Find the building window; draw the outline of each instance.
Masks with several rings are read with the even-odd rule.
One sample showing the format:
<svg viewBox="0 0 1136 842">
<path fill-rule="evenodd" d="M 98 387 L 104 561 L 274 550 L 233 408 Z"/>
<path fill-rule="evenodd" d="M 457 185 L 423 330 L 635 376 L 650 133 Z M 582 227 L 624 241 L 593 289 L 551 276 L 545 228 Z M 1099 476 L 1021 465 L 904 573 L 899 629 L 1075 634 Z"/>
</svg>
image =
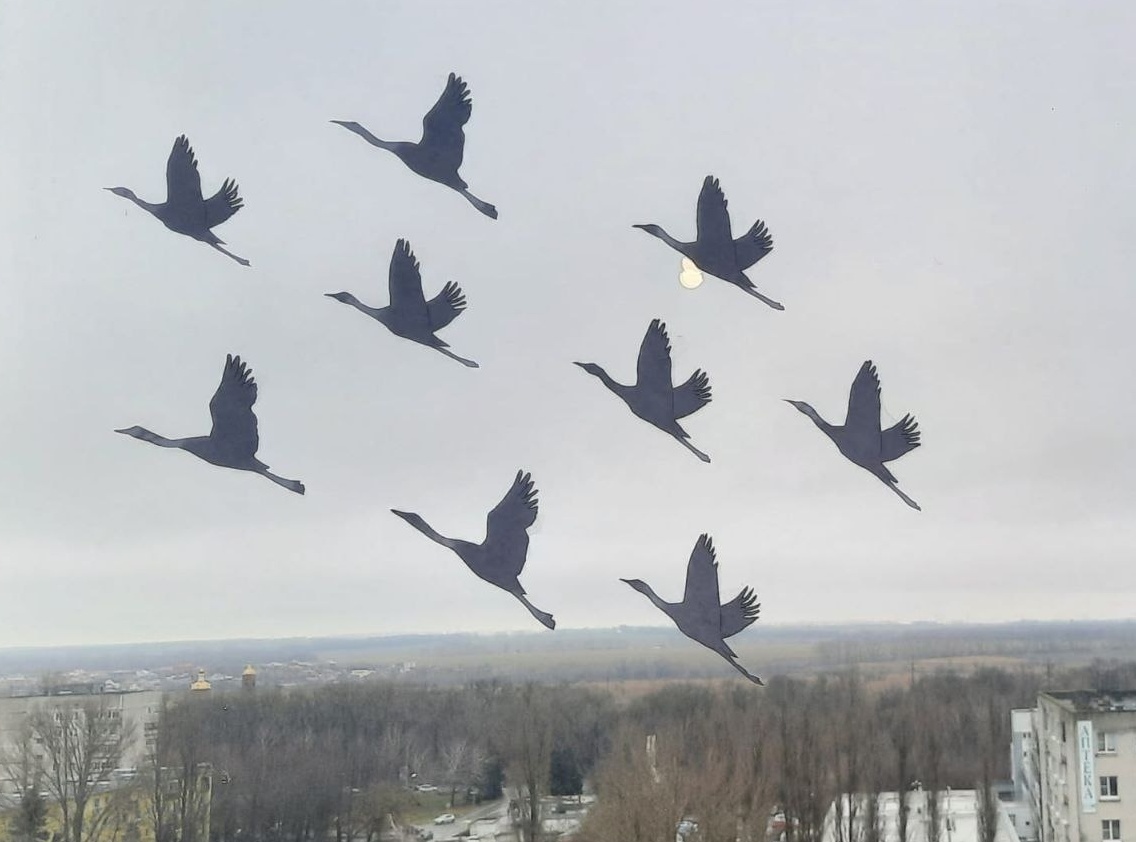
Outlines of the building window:
<svg viewBox="0 0 1136 842">
<path fill-rule="evenodd" d="M 1102 839 L 1106 842 L 1114 842 L 1120 839 L 1120 820 L 1116 819 L 1102 820 Z"/>
<path fill-rule="evenodd" d="M 1100 795 L 1102 799 L 1119 799 L 1118 788 L 1118 780 L 1117 776 L 1100 776 Z"/>
<path fill-rule="evenodd" d="M 1061 742 L 1065 744 L 1067 736 L 1066 733 L 1066 724 L 1063 720 L 1061 723 Z"/>
<path fill-rule="evenodd" d="M 1116 753 L 1115 733 L 1102 731 L 1097 731 L 1096 735 L 1097 739 L 1097 753 Z"/>
</svg>

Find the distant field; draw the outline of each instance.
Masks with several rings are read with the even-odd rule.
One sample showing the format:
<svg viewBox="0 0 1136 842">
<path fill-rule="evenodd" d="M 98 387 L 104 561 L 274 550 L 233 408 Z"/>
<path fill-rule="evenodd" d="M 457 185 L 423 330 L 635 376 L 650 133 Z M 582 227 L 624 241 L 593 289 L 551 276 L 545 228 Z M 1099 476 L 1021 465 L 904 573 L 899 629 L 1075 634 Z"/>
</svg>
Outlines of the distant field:
<svg viewBox="0 0 1136 842">
<path fill-rule="evenodd" d="M 485 679 L 626 684 L 630 695 L 645 682 L 679 679 L 699 681 L 736 680 L 736 673 L 718 657 L 689 640 L 672 627 L 623 627 L 603 629 L 558 629 L 555 633 L 539 632 L 211 641 L 19 649 L 0 649 L 0 675 L 35 675 L 51 670 L 163 670 L 174 664 L 206 664 L 217 672 L 238 676 L 246 663 L 258 666 L 263 683 L 304 681 L 289 665 L 320 672 L 322 681 L 357 668 L 374 670 L 378 676 L 423 683 L 458 684 Z M 919 674 L 944 669 L 967 671 L 983 666 L 1039 670 L 1051 666 L 1085 665 L 1096 660 L 1136 660 L 1136 621 L 1024 622 L 997 624 L 868 624 L 844 626 L 756 626 L 730 641 L 744 665 L 762 676 L 817 674 L 856 665 L 870 680 L 884 687 L 909 678 L 912 663 Z"/>
</svg>

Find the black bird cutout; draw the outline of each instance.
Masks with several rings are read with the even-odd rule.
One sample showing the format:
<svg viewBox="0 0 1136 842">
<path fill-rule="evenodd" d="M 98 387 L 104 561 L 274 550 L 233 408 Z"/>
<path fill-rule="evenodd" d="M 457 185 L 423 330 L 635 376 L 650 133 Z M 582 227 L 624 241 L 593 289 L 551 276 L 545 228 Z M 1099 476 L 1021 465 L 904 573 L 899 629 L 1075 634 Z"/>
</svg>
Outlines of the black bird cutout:
<svg viewBox="0 0 1136 842">
<path fill-rule="evenodd" d="M 733 284 L 777 310 L 784 310 L 783 305 L 759 293 L 744 272 L 773 250 L 772 238 L 763 221 L 759 220 L 741 238 L 733 239 L 732 230 L 727 201 L 717 179 L 708 175 L 705 179 L 698 199 L 696 241 L 688 243 L 678 241 L 657 225 L 633 225 L 660 239 L 693 262 L 700 270 Z"/>
<path fill-rule="evenodd" d="M 180 448 L 214 465 L 258 473 L 293 492 L 304 494 L 304 485 L 299 481 L 282 478 L 270 472 L 267 466 L 255 457 L 259 443 L 257 419 L 252 409 L 257 397 L 257 385 L 249 368 L 238 356 L 228 355 L 221 381 L 209 405 L 213 423 L 210 435 L 179 439 L 167 439 L 139 426 L 115 430 L 161 447 Z"/>
<path fill-rule="evenodd" d="M 634 386 L 627 386 L 614 381 L 601 366 L 591 363 L 575 362 L 577 366 L 600 379 L 608 389 L 620 397 L 635 415 L 672 436 L 704 462 L 710 462 L 710 457 L 689 443 L 689 434 L 678 424 L 678 419 L 691 415 L 710 402 L 712 398 L 708 375 L 700 369 L 696 370 L 687 381 L 677 387 L 673 387 L 672 376 L 671 350 L 665 324 L 655 318 L 650 324 L 641 344 L 637 365 L 637 380 Z"/>
<path fill-rule="evenodd" d="M 478 211 L 495 220 L 498 215 L 495 207 L 470 193 L 467 184 L 458 173 L 463 160 L 465 137 L 463 128 L 470 118 L 472 111 L 472 103 L 467 85 L 461 78 L 450 72 L 445 89 L 435 104 L 423 119 L 423 134 L 418 142 L 380 140 L 357 122 L 336 120 L 331 121 L 362 137 L 373 146 L 392 152 L 415 173 L 460 192 Z"/>
<path fill-rule="evenodd" d="M 703 533 L 699 538 L 688 562 L 685 590 L 682 602 L 670 603 L 660 598 L 648 584 L 638 579 L 620 579 L 645 596 L 669 617 L 683 634 L 720 655 L 750 681 L 760 685 L 764 684 L 761 678 L 749 672 L 737 662 L 737 655 L 725 641 L 751 625 L 759 616 L 760 606 L 752 589 L 746 586 L 730 603 L 720 604 L 720 597 L 716 554 L 710 537 Z"/>
<path fill-rule="evenodd" d="M 103 188 L 115 194 L 128 199 L 157 218 L 169 229 L 207 244 L 244 266 L 250 266 L 249 261 L 226 250 L 223 242 L 210 230 L 224 222 L 243 207 L 243 200 L 238 195 L 238 186 L 232 178 L 226 179 L 218 192 L 207 200 L 203 198 L 200 175 L 194 153 L 185 134 L 176 139 L 167 162 L 167 199 L 163 203 L 153 204 L 138 198 L 131 189 L 123 187 Z"/>
<path fill-rule="evenodd" d="M 487 516 L 486 538 L 479 544 L 445 537 L 438 533 L 419 515 L 392 509 L 392 512 L 434 541 L 454 551 L 474 574 L 483 580 L 498 587 L 516 597 L 537 620 L 549 629 L 555 629 L 555 621 L 552 615 L 537 608 L 527 599 L 525 591 L 518 578 L 525 565 L 529 542 L 527 530 L 535 521 L 538 511 L 537 491 L 529 473 L 518 471 L 513 484 L 500 502 Z"/>
<path fill-rule="evenodd" d="M 363 304 L 350 292 L 326 293 L 326 296 L 350 305 L 383 324 L 394 334 L 434 349 L 468 367 L 478 368 L 477 362 L 460 357 L 448 350 L 448 344 L 436 336 L 435 332 L 452 322 L 466 307 L 466 300 L 460 287 L 452 281 L 447 283 L 439 294 L 427 302 L 424 296 L 419 264 L 406 240 L 399 239 L 392 254 L 388 280 L 390 303 L 387 307 L 373 308 Z"/>
<path fill-rule="evenodd" d="M 895 492 L 910 507 L 921 511 L 920 506 L 897 486 L 897 479 L 884 464 L 897 459 L 920 445 L 921 434 L 916 420 L 909 413 L 889 429 L 881 430 L 880 414 L 881 410 L 880 385 L 875 365 L 870 360 L 863 363 L 851 387 L 846 420 L 844 426 L 835 426 L 825 421 L 809 403 L 792 400 L 786 401 L 806 415 L 834 442 L 841 453 L 852 462 L 870 472 Z"/>
</svg>

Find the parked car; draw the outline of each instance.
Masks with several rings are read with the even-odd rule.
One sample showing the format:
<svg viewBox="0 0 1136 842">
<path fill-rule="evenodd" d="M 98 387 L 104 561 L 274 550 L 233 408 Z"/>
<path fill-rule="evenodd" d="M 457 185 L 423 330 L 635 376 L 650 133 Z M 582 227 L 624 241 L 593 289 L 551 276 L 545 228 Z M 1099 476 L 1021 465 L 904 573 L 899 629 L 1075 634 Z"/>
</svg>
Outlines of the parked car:
<svg viewBox="0 0 1136 842">
<path fill-rule="evenodd" d="M 445 813 L 434 818 L 433 823 L 437 825 L 454 823 L 456 818 L 453 814 Z"/>
<path fill-rule="evenodd" d="M 417 786 L 417 790 L 420 792 L 434 792 L 438 790 L 437 786 L 430 784 L 425 784 Z"/>
</svg>

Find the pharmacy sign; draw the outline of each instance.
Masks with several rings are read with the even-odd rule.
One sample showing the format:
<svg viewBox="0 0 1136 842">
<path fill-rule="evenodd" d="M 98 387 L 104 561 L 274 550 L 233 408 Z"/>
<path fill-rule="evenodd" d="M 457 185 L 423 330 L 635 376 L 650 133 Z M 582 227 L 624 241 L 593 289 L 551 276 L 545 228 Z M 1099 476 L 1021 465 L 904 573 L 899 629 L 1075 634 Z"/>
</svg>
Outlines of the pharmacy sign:
<svg viewBox="0 0 1136 842">
<path fill-rule="evenodd" d="M 1096 812 L 1095 746 L 1094 748 L 1092 721 L 1088 720 L 1077 721 L 1077 740 L 1079 752 L 1079 785 L 1083 813 L 1092 813 Z"/>
</svg>

